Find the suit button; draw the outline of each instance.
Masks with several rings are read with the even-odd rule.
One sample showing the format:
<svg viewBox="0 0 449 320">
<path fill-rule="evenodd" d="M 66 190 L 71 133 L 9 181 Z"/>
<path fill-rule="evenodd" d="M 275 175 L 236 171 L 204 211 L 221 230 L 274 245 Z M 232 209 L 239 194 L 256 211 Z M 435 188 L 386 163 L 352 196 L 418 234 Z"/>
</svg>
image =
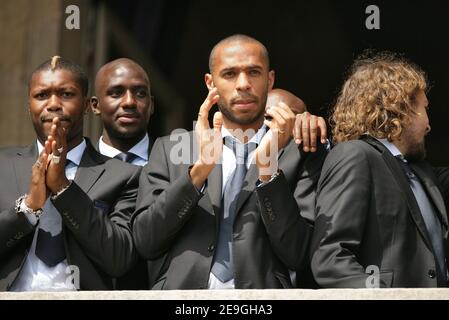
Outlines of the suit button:
<svg viewBox="0 0 449 320">
<path fill-rule="evenodd" d="M 434 269 L 430 269 L 428 272 L 428 276 L 433 279 L 434 278 L 436 277 L 436 273 Z"/>
<path fill-rule="evenodd" d="M 215 247 L 214 246 L 212 243 L 210 246 L 209 244 L 208 250 L 209 252 L 213 252 Z"/>
</svg>

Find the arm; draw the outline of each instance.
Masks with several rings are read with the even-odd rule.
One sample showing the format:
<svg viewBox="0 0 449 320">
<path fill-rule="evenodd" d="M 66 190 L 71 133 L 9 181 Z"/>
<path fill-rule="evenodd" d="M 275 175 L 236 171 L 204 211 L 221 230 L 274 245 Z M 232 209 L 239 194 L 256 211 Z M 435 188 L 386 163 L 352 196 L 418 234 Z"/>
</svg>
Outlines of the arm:
<svg viewBox="0 0 449 320">
<path fill-rule="evenodd" d="M 296 180 L 296 185 L 291 189 L 283 173 L 271 181 L 258 187 L 256 191 L 263 221 L 269 237 L 271 245 L 275 253 L 288 268 L 292 270 L 299 270 L 304 268 L 309 262 L 309 250 L 310 242 L 313 230 L 312 222 L 314 218 L 316 189 L 323 161 L 325 154 L 323 149 L 319 148 L 319 152 L 307 154 L 305 162 L 301 162 L 300 172 Z"/>
<path fill-rule="evenodd" d="M 325 161 L 319 182 L 316 209 L 317 215 L 311 249 L 312 257 L 312 271 L 318 284 L 323 287 L 365 287 L 366 280 L 369 275 L 365 273 L 365 269 L 359 262 L 357 257 L 361 244 L 369 210 L 372 183 L 369 163 L 366 154 L 354 145 L 348 144 L 341 144 L 332 150 Z"/>
<path fill-rule="evenodd" d="M 134 239 L 137 249 L 142 256 L 147 259 L 153 259 L 158 257 L 169 249 L 177 234 L 187 222 L 194 212 L 192 209 L 195 208 L 201 196 L 191 179 L 187 170 L 174 181 L 170 181 L 168 165 L 167 153 L 164 149 L 164 145 L 162 139 L 157 139 L 153 147 L 151 155 L 147 166 L 145 166 L 141 174 L 139 192 L 137 202 L 137 209 L 132 219 L 132 226 Z"/>
<path fill-rule="evenodd" d="M 0 215 L 0 257 L 4 254 L 6 254 L 25 239 L 34 231 L 38 220 L 34 213 L 28 213 L 16 212 L 15 203 L 11 201 L 12 206 L 8 209 L 1 212 Z M 41 209 L 44 205 L 49 193 L 45 183 L 45 172 L 47 160 L 47 155 L 45 151 L 43 151 L 38 158 L 32 167 L 32 174 L 27 195 L 24 200 L 23 200 L 27 207 L 33 210 Z"/>
<path fill-rule="evenodd" d="M 120 191 L 117 195 L 117 199 L 114 205 L 108 212 L 104 212 L 95 206 L 94 201 L 74 182 L 62 193 L 53 201 L 54 206 L 58 209 L 65 225 L 80 244 L 89 258 L 104 271 L 113 277 L 118 277 L 124 274 L 133 266 L 137 259 L 137 253 L 133 244 L 131 231 L 129 225 L 130 218 L 135 208 L 135 204 L 137 196 L 138 180 L 141 168 L 137 167 L 134 172 L 127 181 L 120 186 L 116 186 Z"/>
</svg>

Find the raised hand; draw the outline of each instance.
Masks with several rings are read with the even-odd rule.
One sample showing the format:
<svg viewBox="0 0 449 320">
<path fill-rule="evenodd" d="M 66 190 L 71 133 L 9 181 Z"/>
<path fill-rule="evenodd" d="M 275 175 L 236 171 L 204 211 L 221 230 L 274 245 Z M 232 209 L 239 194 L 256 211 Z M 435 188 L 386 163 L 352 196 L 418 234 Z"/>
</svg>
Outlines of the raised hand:
<svg viewBox="0 0 449 320">
<path fill-rule="evenodd" d="M 54 117 L 51 132 L 45 144 L 45 149 L 48 154 L 48 164 L 46 176 L 46 183 L 48 188 L 52 193 L 56 193 L 69 185 L 69 181 L 66 177 L 65 173 L 65 169 L 67 150 L 66 130 L 62 126 L 59 118 Z"/>
<path fill-rule="evenodd" d="M 256 151 L 256 164 L 259 170 L 259 179 L 262 181 L 268 181 L 273 173 L 277 171 L 278 167 L 277 163 L 278 151 L 285 147 L 292 137 L 295 120 L 295 115 L 289 107 L 285 103 L 281 102 L 276 106 L 270 108 L 265 112 L 273 119 L 269 120 L 265 120 L 264 122 L 270 129 L 265 135 L 262 140 Z"/>
<path fill-rule="evenodd" d="M 317 140 L 319 136 L 322 144 L 326 143 L 327 137 L 327 129 L 325 120 L 321 117 L 316 116 L 312 115 L 308 112 L 304 112 L 304 113 L 296 115 L 295 125 L 293 133 L 296 144 L 303 144 L 303 150 L 306 152 L 315 152 L 317 149 Z"/>
<path fill-rule="evenodd" d="M 209 92 L 207 97 L 200 108 L 197 121 L 195 128 L 195 135 L 197 140 L 199 153 L 198 158 L 190 172 L 193 184 L 199 188 L 204 184 L 208 176 L 213 169 L 220 158 L 222 153 L 223 145 L 221 133 L 221 129 L 223 121 L 221 112 L 215 112 L 213 120 L 213 131 L 210 127 L 208 118 L 210 110 L 215 103 L 219 100 L 218 90 L 214 88 L 209 91 Z"/>
<path fill-rule="evenodd" d="M 36 162 L 32 167 L 32 172 L 31 179 L 27 196 L 25 200 L 25 203 L 27 207 L 34 210 L 41 209 L 44 205 L 48 197 L 50 192 L 46 185 L 46 171 L 48 155 L 44 149 L 40 154 Z"/>
</svg>

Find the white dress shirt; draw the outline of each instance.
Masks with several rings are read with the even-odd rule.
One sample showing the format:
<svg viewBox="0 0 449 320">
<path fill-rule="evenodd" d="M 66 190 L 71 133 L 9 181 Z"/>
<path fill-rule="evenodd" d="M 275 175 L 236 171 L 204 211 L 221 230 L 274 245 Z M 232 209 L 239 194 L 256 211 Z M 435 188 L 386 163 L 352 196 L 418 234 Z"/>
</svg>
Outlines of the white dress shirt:
<svg viewBox="0 0 449 320">
<path fill-rule="evenodd" d="M 149 138 L 147 133 L 138 143 L 128 150 L 129 153 L 136 155 L 136 158 L 130 164 L 141 166 L 145 166 L 148 162 L 148 156 Z M 103 140 L 103 136 L 101 136 L 99 140 L 99 152 L 102 154 L 111 158 L 113 158 L 123 152 L 107 144 Z"/>
<path fill-rule="evenodd" d="M 14 282 L 10 291 L 75 291 L 76 289 L 71 281 L 66 281 L 71 273 L 68 263 L 66 259 L 61 262 L 54 267 L 50 267 L 40 260 L 35 254 L 37 236 L 39 228 L 36 228 L 30 249 L 25 262 L 18 276 Z M 65 171 L 67 179 L 72 180 L 74 179 L 83 154 L 86 147 L 86 143 L 84 139 L 80 144 L 68 152 L 67 157 L 71 162 L 66 167 Z M 25 215 L 34 227 L 38 223 L 37 218 L 30 213 Z M 38 150 L 40 154 L 44 147 L 38 142 Z M 47 226 L 51 229 L 53 226 Z M 54 227 L 63 227 L 61 226 Z"/>
</svg>

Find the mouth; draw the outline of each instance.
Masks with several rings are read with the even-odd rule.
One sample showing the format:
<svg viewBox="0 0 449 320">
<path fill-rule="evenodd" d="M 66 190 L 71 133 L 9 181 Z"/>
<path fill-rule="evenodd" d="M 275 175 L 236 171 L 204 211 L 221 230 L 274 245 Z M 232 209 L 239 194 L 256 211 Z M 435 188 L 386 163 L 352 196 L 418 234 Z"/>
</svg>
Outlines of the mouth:
<svg viewBox="0 0 449 320">
<path fill-rule="evenodd" d="M 70 123 L 71 121 L 72 120 L 68 117 L 64 116 L 42 116 L 41 118 L 41 122 L 44 123 L 52 123 L 54 118 L 58 118 L 61 123 Z"/>
<path fill-rule="evenodd" d="M 125 113 L 123 114 L 119 114 L 117 117 L 117 121 L 123 124 L 134 124 L 139 122 L 140 117 L 138 114 L 132 113 L 134 114 Z"/>
<path fill-rule="evenodd" d="M 256 101 L 251 99 L 252 100 L 246 99 L 244 100 L 237 100 L 233 102 L 233 106 L 237 108 L 238 109 L 250 109 L 256 106 Z"/>
</svg>

